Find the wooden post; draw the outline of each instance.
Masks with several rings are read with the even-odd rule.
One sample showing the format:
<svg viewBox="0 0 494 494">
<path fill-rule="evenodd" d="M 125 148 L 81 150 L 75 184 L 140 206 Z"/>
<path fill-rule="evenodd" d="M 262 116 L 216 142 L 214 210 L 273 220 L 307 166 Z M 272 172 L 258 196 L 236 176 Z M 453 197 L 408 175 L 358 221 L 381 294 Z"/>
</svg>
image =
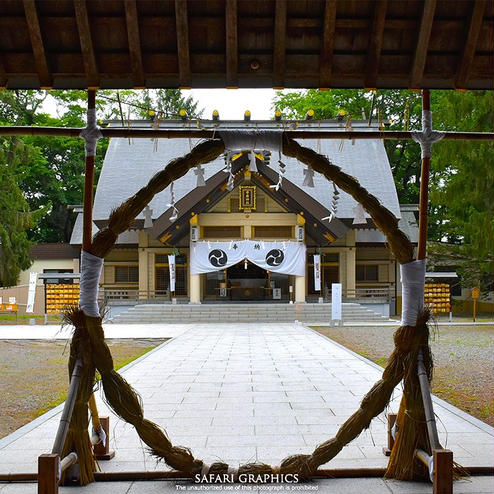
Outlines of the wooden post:
<svg viewBox="0 0 494 494">
<path fill-rule="evenodd" d="M 392 430 L 396 422 L 397 417 L 397 413 L 389 413 L 388 415 L 387 432 L 387 447 L 383 447 L 383 454 L 386 456 L 390 456 L 392 448 L 393 448 L 395 440 L 392 433 Z"/>
<path fill-rule="evenodd" d="M 433 449 L 433 456 L 434 467 L 433 478 L 433 494 L 453 494 L 453 455 L 452 451 L 444 449 Z"/>
<path fill-rule="evenodd" d="M 426 259 L 426 248 L 428 224 L 428 200 L 430 168 L 430 157 L 423 157 L 422 160 L 420 186 L 419 213 L 419 230 L 418 247 L 417 260 Z M 422 111 L 430 111 L 430 93 L 428 89 L 424 89 L 422 92 Z"/>
<path fill-rule="evenodd" d="M 83 230 L 82 249 L 86 252 L 90 250 L 92 239 L 92 225 L 93 195 L 94 173 L 95 156 L 86 154 L 85 161 L 85 175 L 83 201 Z M 89 406 L 92 424 L 93 428 L 97 431 L 101 429 L 101 424 L 98 415 L 94 393 L 89 398 Z M 87 107 L 88 111 L 95 109 L 96 101 L 96 91 L 89 89 Z M 88 122 L 89 125 L 89 117 Z"/>
<path fill-rule="evenodd" d="M 92 218 L 93 196 L 94 168 L 95 157 L 86 155 L 85 160 L 85 178 L 84 185 L 83 208 L 83 233 L 82 246 L 83 250 L 87 251 L 91 248 L 92 232 Z M 96 94 L 95 90 L 88 90 L 88 110 L 92 110 L 95 109 L 95 102 Z"/>
<path fill-rule="evenodd" d="M 58 494 L 59 472 L 59 454 L 43 454 L 38 457 L 38 494 Z"/>
<path fill-rule="evenodd" d="M 99 419 L 101 426 L 105 432 L 106 436 L 105 444 L 99 443 L 93 446 L 94 457 L 98 460 L 108 460 L 112 459 L 115 455 L 115 451 L 110 451 L 109 446 L 110 433 L 109 420 L 109 416 L 100 416 Z"/>
</svg>

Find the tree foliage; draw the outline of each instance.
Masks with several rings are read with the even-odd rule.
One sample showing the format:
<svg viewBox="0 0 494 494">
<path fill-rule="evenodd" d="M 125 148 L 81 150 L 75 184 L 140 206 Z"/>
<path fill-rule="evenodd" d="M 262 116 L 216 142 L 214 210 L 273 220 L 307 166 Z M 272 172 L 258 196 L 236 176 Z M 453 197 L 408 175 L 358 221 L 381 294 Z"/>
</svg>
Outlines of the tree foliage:
<svg viewBox="0 0 494 494">
<path fill-rule="evenodd" d="M 0 284 L 15 284 L 19 271 L 29 266 L 28 250 L 32 242 L 69 242 L 75 216 L 68 206 L 82 203 L 85 161 L 83 140 L 76 138 L 38 136 L 0 138 L 0 257 Z M 87 91 L 63 91 L 5 90 L 0 92 L 0 125 L 58 126 L 71 127 L 81 127 L 85 126 Z M 120 91 L 106 90 L 98 92 L 97 103 L 97 115 L 104 120 L 122 120 L 127 124 L 128 119 L 177 118 L 180 109 L 184 108 L 190 117 L 199 117 L 201 112 L 191 97 L 184 98 L 179 90 Z M 103 139 L 99 141 L 95 163 L 95 188 L 97 183 L 108 141 Z"/>
<path fill-rule="evenodd" d="M 493 253 L 494 221 L 492 197 L 494 146 L 490 143 L 459 141 L 443 141 L 434 146 L 431 168 L 429 222 L 429 239 L 434 242 L 429 251 L 430 260 L 434 264 L 445 262 L 458 269 L 463 279 L 463 286 L 488 286 L 493 274 Z M 374 97 L 372 92 L 360 90 L 340 90 L 328 91 L 309 90 L 287 93 L 277 93 L 274 103 L 275 108 L 281 110 L 287 118 L 304 118 L 307 111 L 312 108 L 314 112 L 314 118 L 335 118 L 340 110 L 345 110 L 353 119 L 368 118 L 372 106 L 374 107 L 373 120 L 388 124 L 389 130 L 409 130 L 421 128 L 421 95 L 416 92 L 400 90 L 380 90 Z M 431 102 L 434 129 L 442 130 L 475 131 L 492 131 L 494 118 L 494 93 L 490 91 L 459 93 L 451 91 L 431 91 Z M 385 146 L 393 173 L 400 203 L 418 203 L 419 196 L 421 159 L 419 146 L 411 140 L 386 140 Z"/>
<path fill-rule="evenodd" d="M 485 292 L 491 284 L 494 273 L 494 206 L 492 192 L 494 181 L 494 146 L 491 142 L 455 141 L 442 141 L 434 146 L 432 162 L 433 178 L 431 182 L 431 207 L 434 211 L 435 222 L 433 228 L 431 239 L 442 243 L 432 247 L 431 253 L 438 252 L 433 260 L 437 262 L 442 257 L 449 259 L 451 264 L 456 266 L 462 277 L 462 284 L 467 287 L 480 286 Z M 434 124 L 436 128 L 446 130 L 493 132 L 494 124 L 494 91 L 483 91 L 460 93 L 437 91 L 435 97 Z"/>
<path fill-rule="evenodd" d="M 47 208 L 48 212 L 29 233 L 29 238 L 36 242 L 69 242 L 75 216 L 67 206 L 81 203 L 84 178 L 84 144 L 81 139 L 75 138 L 37 136 L 20 138 L 26 147 L 32 150 L 28 159 L 21 159 L 16 170 L 18 183 L 31 209 Z M 86 103 L 87 96 L 86 91 L 17 91 L 0 91 L 0 123 L 9 125 L 27 125 L 80 127 L 85 125 Z M 158 118 L 176 118 L 180 109 L 184 108 L 191 117 L 197 117 L 200 113 L 195 102 L 190 97 L 184 98 L 179 90 L 161 90 L 125 91 L 106 90 L 98 92 L 97 103 L 98 114 L 102 120 L 122 120 L 127 124 L 127 119 L 151 119 L 154 113 Z M 95 164 L 95 188 L 97 183 L 108 141 L 104 139 L 99 141 Z"/>
<path fill-rule="evenodd" d="M 34 213 L 30 212 L 28 204 L 22 192 L 17 183 L 17 175 L 16 170 L 22 156 L 27 160 L 33 150 L 24 145 L 20 139 L 14 138 L 9 140 L 0 140 L 0 269 L 0 286 L 11 286 L 16 285 L 18 276 L 20 271 L 29 268 L 31 262 L 29 256 L 29 250 L 31 243 L 28 239 L 28 229 L 34 225 L 45 212 L 43 209 Z"/>
</svg>

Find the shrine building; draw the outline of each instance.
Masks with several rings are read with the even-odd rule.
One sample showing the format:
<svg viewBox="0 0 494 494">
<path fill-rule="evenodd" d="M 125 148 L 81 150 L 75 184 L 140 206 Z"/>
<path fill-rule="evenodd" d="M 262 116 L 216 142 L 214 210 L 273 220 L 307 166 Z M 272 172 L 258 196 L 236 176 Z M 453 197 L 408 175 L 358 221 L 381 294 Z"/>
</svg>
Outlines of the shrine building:
<svg viewBox="0 0 494 494">
<path fill-rule="evenodd" d="M 191 170 L 157 195 L 139 215 L 130 229 L 120 236 L 113 251 L 106 257 L 101 282 L 102 295 L 108 300 L 192 303 L 251 301 L 306 302 L 329 301 L 332 283 L 341 283 L 343 299 L 373 306 L 385 314 L 394 314 L 399 307 L 401 291 L 396 263 L 386 245 L 384 236 L 356 201 L 321 175 L 313 172 L 295 159 L 258 148 L 226 153 L 213 161 Z M 150 178 L 173 159 L 187 154 L 198 141 L 193 139 L 135 139 L 113 138 L 109 144 L 94 199 L 93 233 L 105 226 L 112 211 L 146 184 Z M 374 139 L 346 140 L 306 139 L 299 142 L 323 155 L 356 179 L 400 220 L 399 226 L 417 243 L 417 225 L 413 206 L 400 206 L 388 158 L 382 141 Z M 215 128 L 219 131 L 252 128 L 269 130 L 291 128 L 318 130 L 341 130 L 347 127 L 360 130 L 377 130 L 365 120 L 346 121 L 335 119 L 319 121 L 254 121 L 168 120 L 160 123 L 160 129 Z M 82 243 L 82 212 L 79 212 L 70 243 L 77 248 Z M 175 292 L 170 292 L 169 256 L 175 254 Z M 320 287 L 315 279 L 314 254 L 320 261 Z M 129 122 L 133 128 L 151 126 L 150 121 Z"/>
</svg>

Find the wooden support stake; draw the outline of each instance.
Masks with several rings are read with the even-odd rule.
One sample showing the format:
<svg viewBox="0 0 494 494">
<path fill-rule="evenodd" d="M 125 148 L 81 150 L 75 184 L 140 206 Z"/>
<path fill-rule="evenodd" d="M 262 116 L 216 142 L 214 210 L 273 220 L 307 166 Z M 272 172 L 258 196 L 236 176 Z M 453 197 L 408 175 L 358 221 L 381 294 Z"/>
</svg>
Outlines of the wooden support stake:
<svg viewBox="0 0 494 494">
<path fill-rule="evenodd" d="M 433 494 L 453 494 L 453 452 L 445 449 L 433 449 L 433 456 L 434 467 L 433 478 Z"/>
<path fill-rule="evenodd" d="M 106 436 L 105 444 L 100 443 L 96 444 L 93 448 L 94 455 L 97 460 L 108 460 L 112 459 L 115 455 L 115 451 L 110 451 L 109 447 L 110 437 L 109 416 L 100 416 L 99 419 L 102 427 L 105 432 Z"/>
<path fill-rule="evenodd" d="M 392 448 L 393 448 L 395 440 L 392 433 L 392 430 L 396 422 L 397 417 L 397 413 L 389 413 L 388 415 L 387 432 L 387 447 L 383 447 L 383 454 L 386 456 L 390 456 Z"/>
<path fill-rule="evenodd" d="M 43 454 L 38 457 L 38 494 L 58 494 L 59 472 L 59 454 Z"/>
</svg>

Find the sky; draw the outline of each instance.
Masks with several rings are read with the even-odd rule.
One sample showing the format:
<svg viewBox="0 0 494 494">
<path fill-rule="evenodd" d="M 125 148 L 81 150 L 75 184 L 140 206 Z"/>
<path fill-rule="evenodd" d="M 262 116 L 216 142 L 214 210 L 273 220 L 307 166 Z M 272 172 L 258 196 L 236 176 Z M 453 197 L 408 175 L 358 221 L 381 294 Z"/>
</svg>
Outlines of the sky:
<svg viewBox="0 0 494 494">
<path fill-rule="evenodd" d="M 205 108 L 202 117 L 206 119 L 210 119 L 214 109 L 218 110 L 221 119 L 226 120 L 232 119 L 237 120 L 242 120 L 245 110 L 250 110 L 252 120 L 270 120 L 274 115 L 274 111 L 272 108 L 272 101 L 276 93 L 274 89 L 195 89 L 182 91 L 183 96 L 192 96 L 194 100 L 199 101 L 198 108 Z"/>
<path fill-rule="evenodd" d="M 272 107 L 272 102 L 275 96 L 276 90 L 263 88 L 261 89 L 201 89 L 181 90 L 184 97 L 192 96 L 194 100 L 198 102 L 198 108 L 203 110 L 202 118 L 207 119 L 211 119 L 213 110 L 218 110 L 221 120 L 242 120 L 245 110 L 250 110 L 252 120 L 269 120 L 273 118 L 274 114 Z M 52 98 L 48 98 L 42 106 L 42 110 L 56 116 L 56 103 Z M 285 90 L 282 92 L 289 92 Z"/>
</svg>

